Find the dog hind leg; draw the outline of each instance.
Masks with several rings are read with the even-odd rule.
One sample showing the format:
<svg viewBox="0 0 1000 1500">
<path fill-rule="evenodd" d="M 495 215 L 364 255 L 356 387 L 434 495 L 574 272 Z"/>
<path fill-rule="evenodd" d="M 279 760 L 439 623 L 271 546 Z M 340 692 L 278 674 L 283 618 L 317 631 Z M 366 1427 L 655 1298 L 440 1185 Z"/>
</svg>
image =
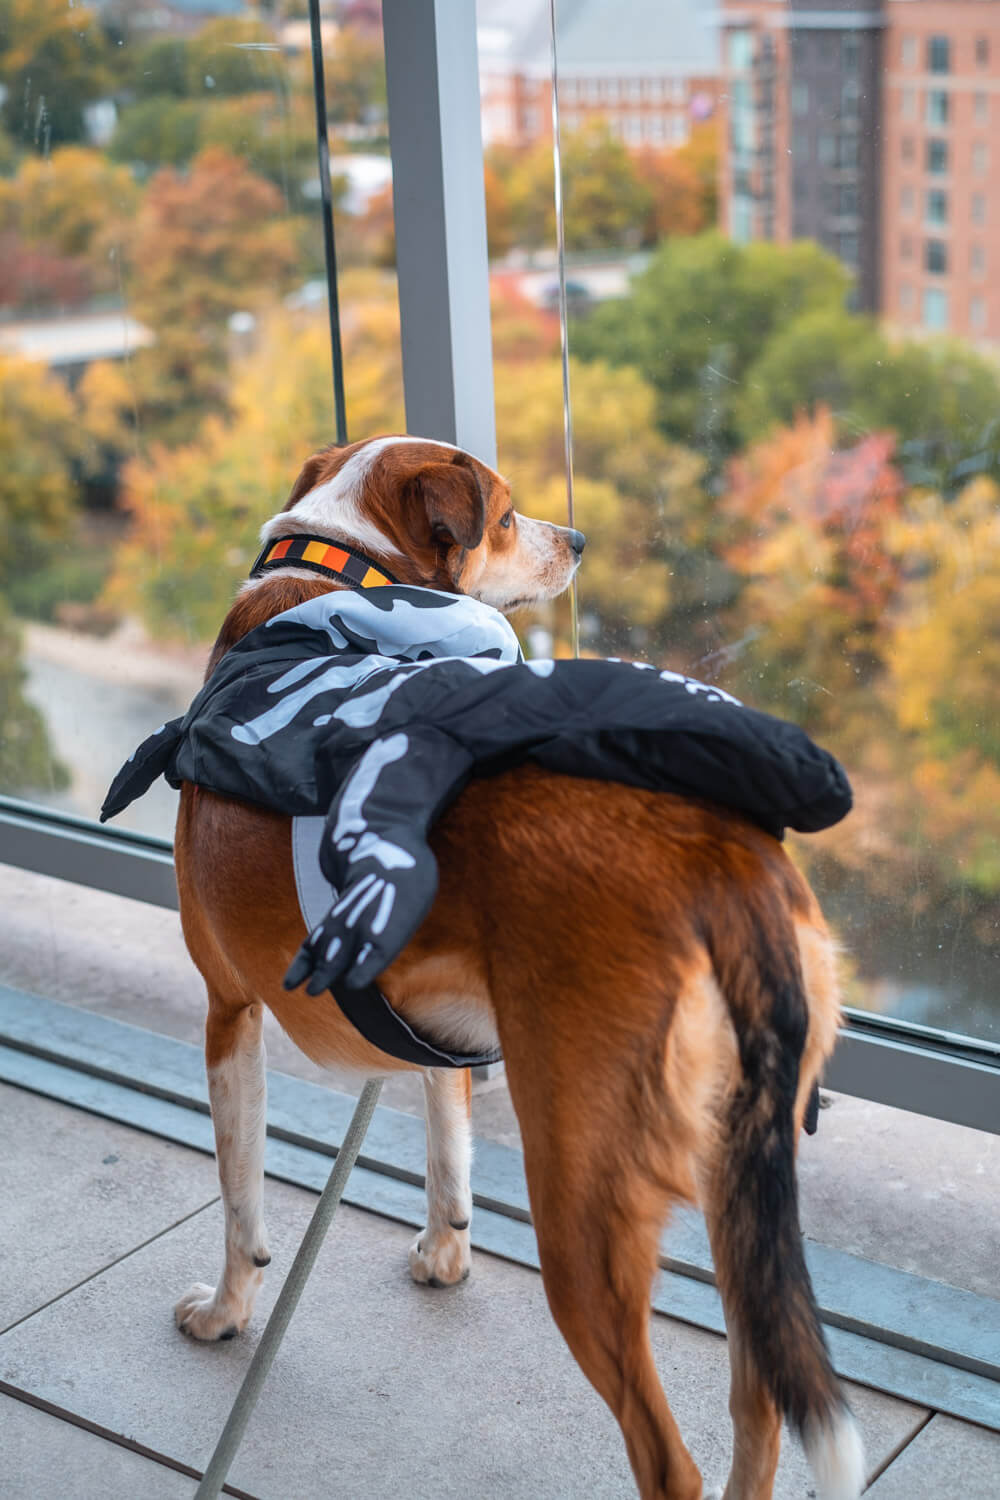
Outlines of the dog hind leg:
<svg viewBox="0 0 1000 1500">
<path fill-rule="evenodd" d="M 527 1178 L 545 1288 L 552 1314 L 580 1367 L 618 1419 L 642 1500 L 702 1500 L 702 1478 L 682 1439 L 662 1389 L 653 1357 L 649 1330 L 651 1287 L 656 1272 L 659 1237 L 673 1193 L 669 1182 L 670 1152 L 663 1153 L 664 1114 L 656 1104 L 662 1084 L 652 1052 L 640 1063 L 627 1035 L 619 1034 L 621 1053 L 611 1032 L 589 1047 L 587 1035 L 577 1032 L 570 1054 L 552 1058 L 551 1035 L 543 1039 L 519 1028 L 516 1036 L 502 1035 L 509 1080 L 522 1131 Z"/>
<path fill-rule="evenodd" d="M 428 1069 L 424 1075 L 427 1134 L 427 1225 L 410 1249 L 410 1270 L 415 1281 L 435 1286 L 452 1285 L 470 1274 L 470 1223 L 472 1208 L 470 1177 L 471 1153 L 470 1113 L 471 1085 L 469 1070 Z"/>
<path fill-rule="evenodd" d="M 262 1036 L 262 1006 L 241 1001 L 235 1007 L 210 991 L 206 1039 L 206 1064 L 225 1221 L 225 1267 L 216 1287 L 195 1283 L 175 1305 L 175 1322 L 182 1331 L 204 1341 L 231 1337 L 246 1328 L 263 1275 L 262 1267 L 270 1261 L 262 1215 L 266 1106 L 265 1051 Z"/>
</svg>

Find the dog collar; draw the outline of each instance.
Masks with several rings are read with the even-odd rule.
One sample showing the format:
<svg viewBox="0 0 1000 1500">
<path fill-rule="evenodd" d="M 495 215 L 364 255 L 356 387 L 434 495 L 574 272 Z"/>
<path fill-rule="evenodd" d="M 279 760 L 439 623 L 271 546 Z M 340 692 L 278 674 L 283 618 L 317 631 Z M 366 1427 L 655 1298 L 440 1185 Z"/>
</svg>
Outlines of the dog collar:
<svg viewBox="0 0 1000 1500">
<path fill-rule="evenodd" d="M 266 543 L 251 568 L 249 578 L 256 578 L 273 569 L 295 566 L 344 582 L 355 588 L 367 588 L 399 583 L 397 579 L 373 563 L 367 556 L 344 543 L 307 535 L 296 534 L 277 538 Z"/>
</svg>

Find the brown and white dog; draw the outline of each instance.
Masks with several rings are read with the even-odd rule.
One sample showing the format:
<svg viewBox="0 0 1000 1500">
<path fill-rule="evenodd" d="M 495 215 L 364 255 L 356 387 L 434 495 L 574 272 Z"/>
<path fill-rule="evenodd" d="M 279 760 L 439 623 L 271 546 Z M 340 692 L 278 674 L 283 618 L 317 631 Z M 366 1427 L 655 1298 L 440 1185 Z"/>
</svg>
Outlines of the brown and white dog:
<svg viewBox="0 0 1000 1500">
<path fill-rule="evenodd" d="M 835 1039 L 839 1009 L 831 941 L 813 895 L 776 840 L 733 812 L 681 798 L 558 776 L 530 766 L 471 784 L 432 832 L 441 878 L 435 906 L 410 945 L 378 982 L 407 1021 L 454 1048 L 483 1048 L 500 1040 L 520 1129 L 544 1283 L 552 1312 L 579 1365 L 618 1418 L 642 1500 L 702 1500 L 702 1481 L 668 1408 L 652 1358 L 647 1320 L 661 1228 L 673 1201 L 699 1202 L 707 1218 L 729 1332 L 734 1458 L 725 1500 L 766 1500 L 772 1493 L 782 1414 L 800 1431 L 825 1500 L 854 1500 L 864 1484 L 862 1447 L 826 1354 L 799 1239 L 794 1150 L 809 1094 Z M 262 1015 L 265 1005 L 309 1058 L 375 1076 L 406 1067 L 365 1043 L 329 997 L 285 992 L 281 981 L 304 935 L 291 859 L 289 819 L 185 784 L 177 824 L 176 863 L 185 940 L 208 988 L 206 1057 L 226 1225 L 225 1265 L 217 1287 L 194 1285 L 176 1305 L 177 1325 L 198 1339 L 223 1339 L 246 1327 L 269 1254 L 262 1216 L 265 1086 Z M 578 534 L 517 514 L 505 479 L 468 455 L 437 442 L 391 436 L 324 451 L 308 459 L 283 512 L 264 526 L 264 537 L 301 532 L 350 543 L 404 583 L 466 593 L 503 610 L 556 596 L 571 581 L 583 542 Z M 426 1071 L 428 1223 L 409 1253 L 416 1281 L 452 1285 L 470 1270 L 469 1074 Z M 211 661 L 267 618 L 338 585 L 292 566 L 245 584 L 222 626 Z"/>
</svg>

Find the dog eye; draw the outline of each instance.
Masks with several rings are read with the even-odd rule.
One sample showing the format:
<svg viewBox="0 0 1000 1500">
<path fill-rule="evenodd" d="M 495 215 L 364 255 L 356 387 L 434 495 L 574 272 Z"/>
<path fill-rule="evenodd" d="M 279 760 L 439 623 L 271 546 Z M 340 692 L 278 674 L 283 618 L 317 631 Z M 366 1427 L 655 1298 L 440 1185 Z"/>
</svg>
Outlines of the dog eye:
<svg viewBox="0 0 1000 1500">
<path fill-rule="evenodd" d="M 511 526 L 513 515 L 513 509 L 509 509 L 501 518 L 499 523 L 502 528 L 507 529 Z"/>
</svg>

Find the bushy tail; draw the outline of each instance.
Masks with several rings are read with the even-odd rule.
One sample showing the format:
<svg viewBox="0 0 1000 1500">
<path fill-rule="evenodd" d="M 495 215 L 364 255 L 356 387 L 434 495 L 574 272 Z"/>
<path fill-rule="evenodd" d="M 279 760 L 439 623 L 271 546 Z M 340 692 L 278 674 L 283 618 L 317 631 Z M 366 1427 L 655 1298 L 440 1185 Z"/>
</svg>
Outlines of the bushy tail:
<svg viewBox="0 0 1000 1500">
<path fill-rule="evenodd" d="M 728 1320 L 776 1405 L 802 1440 L 823 1500 L 856 1500 L 864 1485 L 864 1460 L 860 1438 L 830 1362 L 803 1253 L 797 1201 L 794 1110 L 801 1058 L 808 1029 L 808 1013 L 794 931 L 782 902 L 769 903 L 763 889 L 735 922 L 731 906 L 720 918 L 709 945 L 716 976 L 731 1015 L 738 1041 L 742 1076 L 729 1105 L 719 1152 L 712 1209 L 716 1270 Z"/>
</svg>

